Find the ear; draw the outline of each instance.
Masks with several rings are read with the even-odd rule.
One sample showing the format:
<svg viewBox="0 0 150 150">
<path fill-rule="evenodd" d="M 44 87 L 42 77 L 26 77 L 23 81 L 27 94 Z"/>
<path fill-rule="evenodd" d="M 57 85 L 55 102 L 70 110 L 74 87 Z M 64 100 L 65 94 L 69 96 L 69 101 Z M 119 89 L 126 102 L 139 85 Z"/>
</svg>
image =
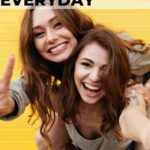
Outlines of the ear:
<svg viewBox="0 0 150 150">
<path fill-rule="evenodd" d="M 146 100 L 150 105 L 150 77 L 145 84 L 145 92 Z"/>
</svg>

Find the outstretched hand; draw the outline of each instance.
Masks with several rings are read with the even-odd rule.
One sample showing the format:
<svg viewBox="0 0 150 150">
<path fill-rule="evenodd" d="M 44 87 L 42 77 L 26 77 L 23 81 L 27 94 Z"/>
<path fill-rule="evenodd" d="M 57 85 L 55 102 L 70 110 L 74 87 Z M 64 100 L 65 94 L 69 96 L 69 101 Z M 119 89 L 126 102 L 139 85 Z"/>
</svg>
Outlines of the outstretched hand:
<svg viewBox="0 0 150 150">
<path fill-rule="evenodd" d="M 0 116 L 2 116 L 12 112 L 14 109 L 15 104 L 13 99 L 10 97 L 9 92 L 9 88 L 11 79 L 13 72 L 14 65 L 15 61 L 15 57 L 12 55 L 11 55 L 8 60 L 8 62 L 5 69 L 4 73 L 1 79 L 0 80 Z"/>
</svg>

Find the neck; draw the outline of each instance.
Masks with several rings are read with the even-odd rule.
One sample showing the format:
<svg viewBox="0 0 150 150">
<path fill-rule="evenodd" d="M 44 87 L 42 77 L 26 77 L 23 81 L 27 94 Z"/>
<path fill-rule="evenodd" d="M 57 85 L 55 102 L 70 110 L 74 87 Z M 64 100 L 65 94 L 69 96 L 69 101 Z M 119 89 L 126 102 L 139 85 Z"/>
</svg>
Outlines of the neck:
<svg viewBox="0 0 150 150">
<path fill-rule="evenodd" d="M 102 111 L 101 103 L 100 102 L 93 104 L 91 104 L 85 103 L 82 99 L 79 104 L 79 111 L 80 113 L 82 109 L 83 112 L 83 109 L 86 113 L 86 110 L 89 114 L 89 112 L 91 113 L 95 112 L 94 113 L 98 112 L 97 113 L 103 112 Z"/>
<path fill-rule="evenodd" d="M 81 134 L 82 135 L 87 138 L 90 139 L 96 138 L 100 136 L 100 132 L 99 132 L 101 124 L 103 117 L 102 109 L 101 104 L 102 103 L 92 104 L 88 104 L 83 101 L 80 101 L 78 109 L 78 113 L 76 115 L 76 119 L 75 117 L 74 123 L 76 127 Z"/>
</svg>

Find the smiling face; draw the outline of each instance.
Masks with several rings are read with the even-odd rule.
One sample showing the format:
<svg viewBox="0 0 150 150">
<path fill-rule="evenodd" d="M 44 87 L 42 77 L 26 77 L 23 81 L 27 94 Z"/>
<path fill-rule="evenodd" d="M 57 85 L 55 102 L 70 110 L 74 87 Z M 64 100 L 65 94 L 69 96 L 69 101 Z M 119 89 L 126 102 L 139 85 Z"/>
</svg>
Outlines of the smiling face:
<svg viewBox="0 0 150 150">
<path fill-rule="evenodd" d="M 77 89 L 83 101 L 89 104 L 94 104 L 98 102 L 104 95 L 104 92 L 100 82 L 101 77 L 103 73 L 108 65 L 109 59 L 108 52 L 102 47 L 95 42 L 92 42 L 85 46 L 81 51 L 76 61 L 75 67 L 74 78 Z"/>
<path fill-rule="evenodd" d="M 36 8 L 33 12 L 33 27 L 32 25 L 34 40 L 35 46 L 42 57 L 46 59 L 47 60 L 54 62 L 62 62 L 69 58 L 73 50 L 77 44 L 77 41 L 73 34 L 60 22 L 53 9 L 42 9 Z"/>
</svg>

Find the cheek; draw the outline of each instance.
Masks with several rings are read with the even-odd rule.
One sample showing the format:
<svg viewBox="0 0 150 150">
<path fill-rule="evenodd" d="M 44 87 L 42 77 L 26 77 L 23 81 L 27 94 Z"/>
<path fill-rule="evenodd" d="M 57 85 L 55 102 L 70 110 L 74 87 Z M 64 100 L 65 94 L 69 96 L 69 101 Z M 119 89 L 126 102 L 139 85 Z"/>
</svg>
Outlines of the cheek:
<svg viewBox="0 0 150 150">
<path fill-rule="evenodd" d="M 34 43 L 36 48 L 38 52 L 42 52 L 44 47 L 43 46 L 43 41 L 41 40 L 34 40 Z"/>
<path fill-rule="evenodd" d="M 62 29 L 61 34 L 62 32 L 64 36 L 65 34 L 66 38 L 70 39 L 71 42 L 74 47 L 76 47 L 77 43 L 78 43 L 76 37 L 72 34 L 71 30 L 70 32 L 67 28 L 63 28 L 65 29 Z"/>
<path fill-rule="evenodd" d="M 74 78 L 76 86 L 78 85 L 79 86 L 82 82 L 85 76 L 85 73 L 83 69 L 81 69 L 83 68 L 79 66 L 77 65 L 76 65 L 74 74 Z"/>
<path fill-rule="evenodd" d="M 74 79 L 77 89 L 78 89 L 79 84 L 80 86 L 82 76 L 81 73 L 81 72 L 80 68 L 78 64 L 75 65 L 74 75 Z"/>
<path fill-rule="evenodd" d="M 78 42 L 77 43 L 77 39 L 73 36 L 72 40 L 73 38 L 73 43 L 74 49 L 76 47 Z"/>
</svg>

